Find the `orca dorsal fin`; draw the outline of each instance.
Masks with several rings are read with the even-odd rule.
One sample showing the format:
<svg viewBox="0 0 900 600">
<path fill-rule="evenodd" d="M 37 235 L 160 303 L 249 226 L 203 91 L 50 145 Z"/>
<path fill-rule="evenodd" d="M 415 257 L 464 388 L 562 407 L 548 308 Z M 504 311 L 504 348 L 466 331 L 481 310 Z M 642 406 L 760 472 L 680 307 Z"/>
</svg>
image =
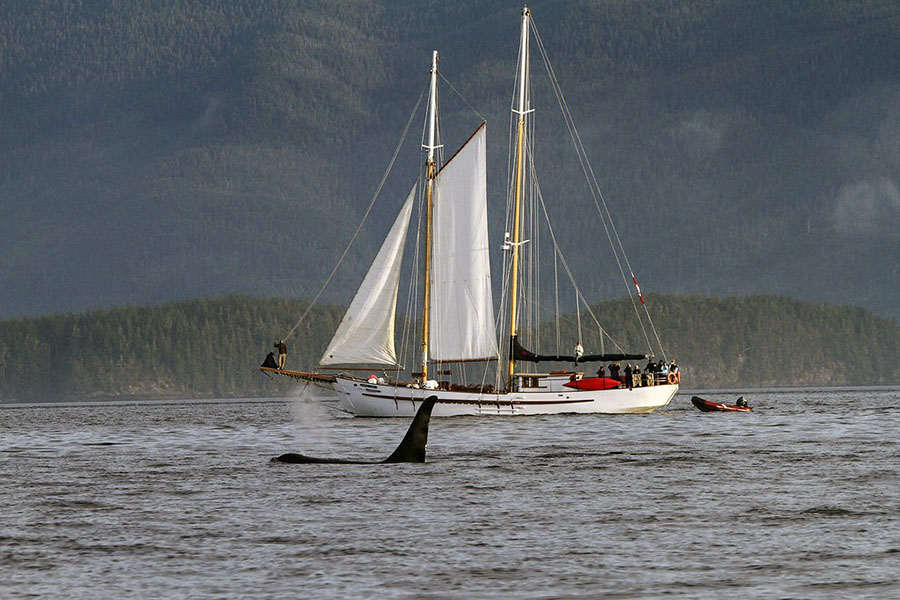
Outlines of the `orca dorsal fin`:
<svg viewBox="0 0 900 600">
<path fill-rule="evenodd" d="M 428 429 L 432 410 L 437 399 L 437 396 L 429 396 L 423 401 L 403 439 L 392 455 L 381 463 L 391 463 L 412 462 L 421 463 L 425 462 Z"/>
</svg>

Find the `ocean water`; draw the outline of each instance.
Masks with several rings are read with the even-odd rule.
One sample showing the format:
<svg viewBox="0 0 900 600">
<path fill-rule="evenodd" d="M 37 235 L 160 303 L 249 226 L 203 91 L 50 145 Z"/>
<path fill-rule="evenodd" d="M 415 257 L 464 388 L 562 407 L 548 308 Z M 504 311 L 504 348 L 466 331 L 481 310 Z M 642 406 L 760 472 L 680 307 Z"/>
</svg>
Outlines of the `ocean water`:
<svg viewBox="0 0 900 600">
<path fill-rule="evenodd" d="M 700 413 L 690 403 L 690 393 L 678 394 L 670 406 L 649 415 L 432 419 L 426 464 L 374 465 L 290 465 L 271 463 L 270 458 L 287 451 L 359 459 L 383 459 L 393 450 L 409 425 L 406 419 L 354 419 L 341 414 L 330 400 L 298 389 L 296 399 L 0 405 L 0 595 L 4 598 L 720 598 L 900 598 L 900 389 L 745 390 L 754 413 Z M 738 394 L 723 392 L 705 396 L 732 401 Z"/>
</svg>

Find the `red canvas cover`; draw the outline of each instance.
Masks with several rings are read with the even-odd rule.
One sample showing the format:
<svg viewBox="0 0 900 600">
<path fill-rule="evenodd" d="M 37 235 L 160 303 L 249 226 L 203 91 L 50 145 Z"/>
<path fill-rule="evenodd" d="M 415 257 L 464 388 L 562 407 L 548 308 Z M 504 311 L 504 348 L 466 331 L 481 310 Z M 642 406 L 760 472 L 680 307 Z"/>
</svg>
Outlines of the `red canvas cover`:
<svg viewBox="0 0 900 600">
<path fill-rule="evenodd" d="M 618 387 L 622 384 L 619 380 L 606 377 L 591 377 L 569 382 L 563 385 L 568 387 L 580 390 L 604 390 Z"/>
</svg>

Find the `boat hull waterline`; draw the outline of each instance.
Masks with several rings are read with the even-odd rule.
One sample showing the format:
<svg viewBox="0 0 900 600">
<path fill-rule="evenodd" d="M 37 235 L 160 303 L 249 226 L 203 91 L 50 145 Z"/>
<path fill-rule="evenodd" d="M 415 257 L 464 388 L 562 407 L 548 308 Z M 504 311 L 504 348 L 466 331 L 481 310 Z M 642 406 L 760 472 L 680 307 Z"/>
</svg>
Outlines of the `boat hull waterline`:
<svg viewBox="0 0 900 600">
<path fill-rule="evenodd" d="M 600 390 L 532 391 L 501 393 L 485 393 L 445 390 L 432 390 L 368 382 L 364 380 L 336 376 L 335 387 L 342 409 L 359 417 L 412 417 L 425 397 L 435 395 L 437 399 L 433 412 L 434 417 L 456 416 L 582 414 L 624 414 L 647 413 L 667 405 L 678 390 L 678 384 Z"/>
</svg>

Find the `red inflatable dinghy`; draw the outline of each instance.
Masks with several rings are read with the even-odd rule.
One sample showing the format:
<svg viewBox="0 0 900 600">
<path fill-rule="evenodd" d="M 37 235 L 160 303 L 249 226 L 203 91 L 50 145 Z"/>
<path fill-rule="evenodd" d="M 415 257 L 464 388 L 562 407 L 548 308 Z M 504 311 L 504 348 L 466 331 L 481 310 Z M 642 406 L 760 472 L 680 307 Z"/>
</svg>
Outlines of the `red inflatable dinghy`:
<svg viewBox="0 0 900 600">
<path fill-rule="evenodd" d="M 694 405 L 700 410 L 704 412 L 713 412 L 717 411 L 732 412 L 752 412 L 752 408 L 750 406 L 732 405 L 706 400 L 697 396 L 693 396 L 691 400 Z"/>
</svg>

